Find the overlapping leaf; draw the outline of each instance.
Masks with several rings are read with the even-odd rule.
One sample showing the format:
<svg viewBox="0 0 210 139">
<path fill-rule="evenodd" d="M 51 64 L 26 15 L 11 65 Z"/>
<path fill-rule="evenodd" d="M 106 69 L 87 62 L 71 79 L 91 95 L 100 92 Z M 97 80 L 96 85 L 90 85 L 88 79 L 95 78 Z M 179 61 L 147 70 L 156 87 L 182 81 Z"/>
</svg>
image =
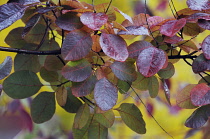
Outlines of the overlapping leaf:
<svg viewBox="0 0 210 139">
<path fill-rule="evenodd" d="M 64 14 L 58 17 L 55 22 L 58 26 L 59 27 L 62 29 L 69 31 L 71 31 L 82 28 L 83 26 L 82 21 L 81 23 L 80 18 L 75 14 L 77 13 L 68 13 Z"/>
<path fill-rule="evenodd" d="M 1 30 L 8 27 L 9 26 L 19 19 L 23 16 L 25 11 L 27 7 L 17 3 L 10 3 L 2 5 L 0 7 L 0 30 Z"/>
<path fill-rule="evenodd" d="M 57 103 L 61 106 L 65 106 L 65 105 L 67 101 L 68 92 L 66 88 L 63 86 L 59 87 L 58 88 L 56 91 L 56 97 Z"/>
<path fill-rule="evenodd" d="M 210 9 L 209 3 L 210 4 L 209 0 L 187 0 L 187 4 L 190 9 L 195 10 L 201 10 L 199 11 L 204 10 Z"/>
<path fill-rule="evenodd" d="M 122 62 L 126 60 L 127 59 L 129 54 L 128 55 L 127 45 L 124 39 L 117 35 L 111 34 L 102 33 L 100 39 L 100 44 L 103 51 L 106 55 L 118 61 L 122 61 Z"/>
<path fill-rule="evenodd" d="M 158 70 L 158 74 L 161 78 L 165 79 L 168 79 L 172 77 L 174 75 L 175 71 L 174 65 L 173 64 L 169 62 L 167 67 L 163 69 L 162 68 L 159 72 Z"/>
<path fill-rule="evenodd" d="M 72 85 L 71 90 L 72 88 L 72 94 L 77 97 L 80 97 L 85 96 L 89 94 L 93 91 L 94 87 L 94 86 L 96 82 L 97 81 L 96 76 L 90 76 L 89 78 L 82 82 L 76 83 L 78 82 L 73 82 Z"/>
<path fill-rule="evenodd" d="M 118 35 L 149 35 L 149 32 L 147 28 L 143 26 L 128 26 L 127 28 L 126 26 L 126 31 L 122 30 L 118 32 Z"/>
<path fill-rule="evenodd" d="M 145 134 L 146 132 L 146 130 L 145 125 L 146 125 L 142 117 L 142 115 L 140 111 L 137 106 L 136 106 L 133 104 L 128 103 L 124 103 L 122 104 L 121 104 L 119 108 L 115 109 L 120 113 L 122 119 L 129 128 L 136 132 L 140 134 Z"/>
<path fill-rule="evenodd" d="M 118 96 L 117 92 L 117 88 L 110 82 L 105 78 L 103 78 L 99 80 L 96 84 L 94 90 L 94 98 L 96 102 L 96 103 L 101 109 L 101 110 L 105 111 L 111 109 L 116 103 Z"/>
<path fill-rule="evenodd" d="M 32 118 L 35 123 L 42 123 L 47 121 L 51 119 L 55 112 L 55 93 L 53 92 L 42 92 L 34 98 L 31 104 L 31 114 Z"/>
<path fill-rule="evenodd" d="M 91 35 L 83 31 L 75 30 L 77 31 L 73 31 L 68 34 L 67 35 L 64 41 L 61 49 L 61 53 L 64 59 L 67 60 L 78 60 L 83 58 L 90 52 L 92 45 L 92 40 Z"/>
<path fill-rule="evenodd" d="M 132 83 L 132 86 L 140 90 L 145 91 L 143 90 L 148 90 L 149 85 L 148 87 L 149 79 L 150 78 L 145 77 L 140 73 L 138 71 L 137 75 L 137 79 Z"/>
<path fill-rule="evenodd" d="M 186 23 L 186 19 L 184 18 L 182 18 L 178 20 L 172 20 L 168 21 L 161 26 L 160 31 L 161 34 L 171 37 L 175 35 L 179 30 L 180 32 L 180 29 L 184 27 Z"/>
<path fill-rule="evenodd" d="M 12 67 L 12 58 L 9 56 L 7 56 L 3 62 L 3 63 L 0 64 L 0 80 L 4 78 L 10 74 Z"/>
<path fill-rule="evenodd" d="M 102 26 L 103 25 L 107 22 L 108 18 L 108 16 L 104 13 L 96 13 L 90 12 L 86 12 L 82 14 L 80 18 L 81 22 L 88 27 L 93 30 L 99 30 Z"/>
<path fill-rule="evenodd" d="M 167 57 L 164 51 L 160 49 L 153 47 L 148 47 L 150 48 L 145 48 L 145 49 L 141 51 L 138 57 L 137 62 L 138 71 L 143 75 L 146 77 L 150 77 L 157 73 L 159 70 L 163 68 L 167 61 Z"/>
<path fill-rule="evenodd" d="M 87 123 L 89 119 L 90 115 L 90 109 L 88 105 L 87 104 L 83 104 L 79 109 L 76 114 L 74 120 L 74 122 L 73 127 L 79 129 L 83 128 Z"/>
<path fill-rule="evenodd" d="M 148 88 L 150 96 L 150 97 L 154 98 L 158 95 L 159 89 L 159 83 L 156 77 L 154 76 L 153 76 L 149 78 L 149 84 L 148 82 L 149 87 Z"/>
<path fill-rule="evenodd" d="M 89 129 L 88 130 L 88 138 L 91 139 L 106 139 L 108 136 L 108 128 L 105 127 L 99 123 L 97 121 L 93 120 L 90 125 Z"/>
<path fill-rule="evenodd" d="M 32 4 L 35 3 L 39 3 L 41 1 L 39 0 L 9 0 L 8 3 L 15 2 L 13 3 L 18 3 L 24 5 Z"/>
<path fill-rule="evenodd" d="M 203 53 L 201 54 L 194 60 L 192 64 L 192 68 L 194 73 L 198 73 L 208 70 L 210 70 L 210 60 L 207 60 L 204 55 Z"/>
<path fill-rule="evenodd" d="M 49 71 L 43 67 L 40 69 L 40 75 L 42 78 L 43 79 L 48 82 L 53 82 L 58 81 L 58 77 L 59 77 L 58 73 L 55 71 Z"/>
<path fill-rule="evenodd" d="M 116 61 L 110 66 L 112 70 L 112 71 L 117 77 L 118 78 L 121 80 L 131 82 L 135 81 L 137 77 L 137 74 L 135 70 L 134 64 L 127 62 L 120 62 Z"/>
<path fill-rule="evenodd" d="M 202 43 L 202 50 L 204 55 L 206 59 L 210 60 L 210 35 L 206 37 Z"/>
<path fill-rule="evenodd" d="M 20 99 L 29 97 L 37 93 L 41 87 L 42 85 L 38 78 L 38 76 L 33 72 L 25 70 L 21 70 L 23 71 L 18 71 L 11 74 L 3 83 L 3 89 L 6 94 L 12 98 L 16 99 Z"/>
<path fill-rule="evenodd" d="M 203 83 L 199 84 L 192 88 L 191 92 L 190 90 L 191 101 L 193 105 L 197 106 L 201 106 L 205 105 L 210 104 L 210 88 L 207 84 Z"/>
<path fill-rule="evenodd" d="M 109 128 L 114 124 L 115 116 L 112 110 L 111 110 L 104 112 L 100 113 L 96 113 L 94 116 L 95 120 L 98 122 L 102 125 L 106 127 L 107 128 Z"/>
<path fill-rule="evenodd" d="M 66 64 L 63 68 L 62 71 L 62 75 L 67 79 L 74 82 L 81 82 L 88 78 L 91 74 L 92 73 L 91 64 L 85 59 L 80 59 L 82 60 L 75 61 L 71 61 Z"/>
<path fill-rule="evenodd" d="M 182 90 L 178 92 L 176 98 L 176 102 L 179 107 L 187 109 L 192 109 L 197 107 L 193 105 L 191 101 L 190 92 L 192 89 L 192 88 L 196 86 L 195 84 L 190 84 L 188 85 L 182 89 Z"/>
<path fill-rule="evenodd" d="M 186 126 L 192 128 L 199 128 L 203 126 L 207 121 L 209 116 L 210 116 L 210 105 L 205 105 L 207 106 L 203 106 L 195 110 L 190 117 L 186 120 L 185 125 Z"/>
<path fill-rule="evenodd" d="M 63 64 L 60 59 L 56 56 L 50 55 L 48 55 L 45 60 L 44 65 L 45 68 L 49 71 L 54 71 L 61 70 L 64 65 Z"/>
<path fill-rule="evenodd" d="M 130 88 L 131 87 L 131 83 L 125 81 L 119 80 L 118 79 L 117 86 L 118 88 L 120 93 L 123 94 L 127 93 L 127 92 Z"/>
</svg>

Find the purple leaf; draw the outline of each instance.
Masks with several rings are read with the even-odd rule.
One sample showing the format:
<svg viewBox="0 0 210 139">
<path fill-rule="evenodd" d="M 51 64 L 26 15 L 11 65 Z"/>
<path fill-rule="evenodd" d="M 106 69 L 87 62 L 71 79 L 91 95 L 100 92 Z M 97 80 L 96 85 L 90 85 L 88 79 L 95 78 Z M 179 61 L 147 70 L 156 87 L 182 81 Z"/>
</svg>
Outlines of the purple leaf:
<svg viewBox="0 0 210 139">
<path fill-rule="evenodd" d="M 82 22 L 81 22 L 79 17 L 78 17 L 76 13 L 66 13 L 68 14 L 64 14 L 58 17 L 55 22 L 57 26 L 61 28 L 62 29 L 69 31 L 71 31 L 82 28 L 83 26 Z"/>
<path fill-rule="evenodd" d="M 12 58 L 9 56 L 7 56 L 2 64 L 0 64 L 0 80 L 4 78 L 10 74 L 12 67 Z"/>
<path fill-rule="evenodd" d="M 103 25 L 107 22 L 108 18 L 108 16 L 104 13 L 96 13 L 90 12 L 86 12 L 82 14 L 80 18 L 81 22 L 85 25 L 91 29 L 95 30 L 99 30 L 102 26 Z"/>
<path fill-rule="evenodd" d="M 207 121 L 209 116 L 210 116 L 210 105 L 206 105 L 206 106 L 201 107 L 195 110 L 190 117 L 186 120 L 185 125 L 186 126 L 192 128 L 199 128 L 203 126 Z"/>
<path fill-rule="evenodd" d="M 52 6 L 50 7 L 39 7 L 34 11 L 37 12 L 40 14 L 43 14 L 47 12 L 51 11 L 59 6 Z"/>
<path fill-rule="evenodd" d="M 118 96 L 117 92 L 117 88 L 110 82 L 105 78 L 103 78 L 99 80 L 96 84 L 94 90 L 94 98 L 96 102 L 96 103 L 101 109 L 101 110 L 105 111 L 111 109 L 116 103 Z"/>
<path fill-rule="evenodd" d="M 180 31 L 180 29 L 184 27 L 186 23 L 186 19 L 184 18 L 182 18 L 178 20 L 172 20 L 168 21 L 161 26 L 160 31 L 161 34 L 171 37 L 175 35 L 176 33 Z"/>
<path fill-rule="evenodd" d="M 205 54 L 201 54 L 193 61 L 192 66 L 192 68 L 194 73 L 198 73 L 208 70 L 210 70 L 210 60 L 207 60 L 204 55 Z"/>
<path fill-rule="evenodd" d="M 71 61 L 66 64 L 63 68 L 62 71 L 62 75 L 67 79 L 74 82 L 81 82 L 88 78 L 91 74 L 92 73 L 91 64 L 85 59 L 80 59 L 82 60 L 75 61 Z"/>
<path fill-rule="evenodd" d="M 128 46 L 128 50 L 129 56 L 130 58 L 134 58 L 137 59 L 140 52 L 146 48 L 153 46 L 152 45 L 152 44 L 146 41 L 137 41 L 133 43 Z"/>
<path fill-rule="evenodd" d="M 131 82 L 135 81 L 137 77 L 137 74 L 135 70 L 134 64 L 127 62 L 120 62 L 116 61 L 110 66 L 113 72 L 117 77 L 118 78 L 121 80 Z"/>
<path fill-rule="evenodd" d="M 72 85 L 71 90 L 72 88 L 72 94 L 77 97 L 80 97 L 85 96 L 89 94 L 93 91 L 95 84 L 97 80 L 96 81 L 96 76 L 90 76 L 89 78 L 84 81 L 79 83 L 73 82 Z"/>
<path fill-rule="evenodd" d="M 85 57 L 90 51 L 92 46 L 92 39 L 89 33 L 87 33 L 83 31 L 76 30 L 76 31 L 71 32 L 68 34 L 67 35 L 64 41 L 61 49 L 61 53 L 64 59 L 72 61 L 81 59 Z"/>
<path fill-rule="evenodd" d="M 121 37 L 117 35 L 111 34 L 102 33 L 100 39 L 100 44 L 103 51 L 106 55 L 118 61 L 122 61 L 122 62 L 126 60 L 127 59 L 129 54 L 128 55 L 127 45 L 124 39 Z"/>
<path fill-rule="evenodd" d="M 147 48 L 140 52 L 139 57 L 138 55 L 137 63 L 138 71 L 143 75 L 146 77 L 150 77 L 157 73 L 158 71 L 164 67 L 167 62 L 167 57 L 164 51 L 160 49 L 154 47 L 151 47 Z"/>
<path fill-rule="evenodd" d="M 26 26 L 25 26 L 23 31 L 22 34 L 22 38 L 24 38 L 29 31 L 36 25 L 39 20 L 41 15 L 37 14 L 33 16 L 32 16 L 26 24 Z"/>
<path fill-rule="evenodd" d="M 206 59 L 210 60 L 210 35 L 206 37 L 202 43 L 202 50 L 204 55 Z"/>
<path fill-rule="evenodd" d="M 24 5 L 32 4 L 35 3 L 39 3 L 41 1 L 39 0 L 10 0 L 6 3 L 12 3 L 10 2 L 18 3 Z"/>
<path fill-rule="evenodd" d="M 9 26 L 19 19 L 23 16 L 25 11 L 27 7 L 17 3 L 9 3 L 7 4 L 1 5 L 0 8 L 0 30 L 7 28 Z"/>
<path fill-rule="evenodd" d="M 146 27 L 142 26 L 129 26 L 125 28 L 127 29 L 127 31 L 121 30 L 119 33 L 118 31 L 118 35 L 149 35 L 148 29 Z"/>
<path fill-rule="evenodd" d="M 199 11 L 204 10 L 210 9 L 210 1 L 208 0 L 187 0 L 187 4 L 190 9 L 195 10 L 201 10 Z"/>
<path fill-rule="evenodd" d="M 191 92 L 190 90 L 191 101 L 193 105 L 197 106 L 201 106 L 205 105 L 210 104 L 210 88 L 207 84 L 203 83 L 199 84 L 192 88 Z"/>
<path fill-rule="evenodd" d="M 31 132 L 32 132 L 33 128 L 33 123 L 31 118 L 29 114 L 23 109 L 20 110 L 20 115 L 24 122 L 26 128 Z"/>
</svg>

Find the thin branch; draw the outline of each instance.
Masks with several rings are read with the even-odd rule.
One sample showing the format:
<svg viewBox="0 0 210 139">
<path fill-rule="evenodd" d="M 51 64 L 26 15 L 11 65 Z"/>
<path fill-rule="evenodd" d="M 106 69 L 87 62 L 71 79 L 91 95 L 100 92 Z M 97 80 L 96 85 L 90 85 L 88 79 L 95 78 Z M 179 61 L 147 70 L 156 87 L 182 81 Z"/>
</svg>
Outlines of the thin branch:
<svg viewBox="0 0 210 139">
<path fill-rule="evenodd" d="M 57 56 L 57 57 L 62 63 L 64 66 L 66 64 L 62 58 L 58 55 Z"/>
<path fill-rule="evenodd" d="M 41 55 L 57 55 L 61 54 L 61 50 L 57 50 L 45 51 L 38 51 L 28 50 L 15 48 L 3 47 L 0 46 L 0 51 L 11 52 L 13 52 L 21 54 L 26 54 Z"/>
<path fill-rule="evenodd" d="M 112 1 L 113 0 L 110 0 L 109 4 L 105 12 L 105 15 L 107 13 L 111 5 Z"/>
<path fill-rule="evenodd" d="M 147 108 L 145 104 L 141 98 L 140 97 L 132 86 L 128 83 L 133 91 L 141 102 L 146 109 L 149 114 L 160 128 L 169 136 L 174 139 L 174 137 L 167 132 L 160 124 L 155 118 L 152 114 Z"/>
<path fill-rule="evenodd" d="M 175 55 L 171 56 L 168 56 L 168 59 L 192 59 L 198 57 L 196 55 L 192 56 L 193 55 Z"/>
</svg>

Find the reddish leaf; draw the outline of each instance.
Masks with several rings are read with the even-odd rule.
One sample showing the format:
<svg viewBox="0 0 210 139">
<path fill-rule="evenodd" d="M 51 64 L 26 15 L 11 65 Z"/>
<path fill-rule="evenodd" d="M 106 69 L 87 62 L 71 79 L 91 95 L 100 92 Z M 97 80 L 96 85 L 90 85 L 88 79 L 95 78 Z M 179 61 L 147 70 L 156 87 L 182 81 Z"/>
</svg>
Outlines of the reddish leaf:
<svg viewBox="0 0 210 139">
<path fill-rule="evenodd" d="M 61 53 L 64 59 L 67 60 L 78 60 L 83 58 L 90 52 L 92 45 L 92 40 L 91 35 L 83 31 L 77 30 L 72 32 L 68 33 L 64 41 L 61 49 Z"/>
<path fill-rule="evenodd" d="M 44 65 L 45 68 L 49 71 L 54 71 L 61 70 L 64 65 L 63 64 L 60 59 L 56 56 L 52 55 L 48 55 L 45 60 Z"/>
<path fill-rule="evenodd" d="M 201 106 L 205 105 L 210 104 L 210 88 L 207 84 L 203 83 L 202 83 L 200 84 L 199 84 L 192 88 L 191 92 L 190 93 L 191 97 L 191 101 L 193 105 L 197 106 Z"/>
<path fill-rule="evenodd" d="M 132 23 L 128 20 L 127 19 L 124 21 L 123 21 L 122 25 L 126 27 L 131 26 L 138 26 L 147 25 L 147 20 L 149 17 L 149 16 L 147 13 L 146 15 L 143 13 L 139 13 L 141 14 L 135 15 L 132 19 L 133 23 Z"/>
<path fill-rule="evenodd" d="M 8 27 L 9 26 L 19 19 L 23 16 L 25 11 L 27 7 L 17 3 L 10 3 L 2 5 L 0 7 L 0 30 L 1 30 Z"/>
<path fill-rule="evenodd" d="M 206 59 L 210 60 L 210 35 L 206 37 L 202 43 L 202 50 L 204 55 Z"/>
<path fill-rule="evenodd" d="M 201 107 L 195 110 L 190 117 L 186 120 L 185 125 L 186 126 L 192 128 L 199 128 L 203 126 L 207 121 L 209 116 L 210 116 L 210 105 L 206 105 L 206 106 Z"/>
<path fill-rule="evenodd" d="M 186 23 L 186 19 L 184 18 L 182 18 L 178 20 L 172 20 L 165 23 L 161 26 L 160 30 L 161 34 L 163 34 L 170 37 L 174 36 L 179 30 L 180 32 L 181 27 L 182 29 Z"/>
<path fill-rule="evenodd" d="M 164 51 L 160 49 L 154 47 L 151 47 L 147 48 L 140 52 L 139 57 L 138 55 L 137 63 L 138 71 L 146 77 L 150 77 L 157 73 L 157 72 L 165 66 L 165 63 L 167 63 L 167 57 Z"/>
<path fill-rule="evenodd" d="M 40 14 L 43 14 L 47 12 L 49 12 L 58 7 L 59 6 L 51 6 L 49 7 L 39 7 L 34 11 L 37 12 Z"/>
<path fill-rule="evenodd" d="M 206 20 L 200 19 L 198 21 L 198 25 L 202 28 L 208 30 L 210 30 L 210 20 Z"/>
<path fill-rule="evenodd" d="M 72 85 L 71 90 L 72 88 L 72 94 L 77 97 L 80 97 L 85 96 L 89 94 L 93 91 L 95 84 L 97 80 L 96 81 L 96 76 L 90 76 L 89 78 L 82 82 L 78 83 L 73 82 Z"/>
<path fill-rule="evenodd" d="M 142 26 L 129 26 L 125 28 L 127 29 L 127 31 L 121 30 L 119 33 L 118 31 L 118 35 L 149 35 L 148 29 L 146 27 Z"/>
<path fill-rule="evenodd" d="M 163 18 L 159 16 L 152 16 L 147 19 L 150 29 L 151 28 L 152 28 L 157 25 L 163 21 L 164 21 L 164 18 Z"/>
<path fill-rule="evenodd" d="M 207 60 L 204 55 L 203 53 L 201 54 L 194 60 L 192 64 L 192 68 L 194 73 L 198 73 L 208 70 L 210 70 L 210 60 Z"/>
<path fill-rule="evenodd" d="M 129 57 L 132 58 L 136 58 L 134 59 L 138 58 L 139 53 L 146 48 L 153 46 L 152 45 L 152 44 L 146 41 L 137 41 L 133 43 L 128 46 Z"/>
<path fill-rule="evenodd" d="M 197 51 L 198 51 L 198 49 L 196 45 L 193 41 L 189 40 L 184 40 L 176 44 L 181 48 L 181 49 L 188 53 L 190 53 L 190 51 L 191 49 Z"/>
<path fill-rule="evenodd" d="M 23 32 L 22 33 L 22 38 L 24 38 L 29 31 L 34 27 L 39 20 L 41 15 L 39 14 L 35 14 L 37 15 L 32 16 L 29 20 L 24 28 Z"/>
<path fill-rule="evenodd" d="M 104 3 L 96 5 L 95 4 L 94 8 L 97 14 L 98 13 L 104 13 L 107 9 L 107 7 L 109 7 L 107 13 L 106 11 L 106 15 L 108 16 L 108 22 L 111 22 L 116 20 L 116 16 L 115 12 L 112 5 L 111 7 L 109 4 L 110 3 Z"/>
<path fill-rule="evenodd" d="M 82 60 L 75 61 L 71 61 L 66 64 L 63 68 L 62 71 L 62 75 L 67 79 L 74 82 L 79 82 L 83 81 L 88 78 L 91 74 L 92 73 L 91 64 L 85 59 L 80 59 Z"/>
<path fill-rule="evenodd" d="M 99 80 L 96 84 L 94 90 L 94 98 L 96 102 L 96 103 L 101 109 L 101 110 L 105 111 L 111 109 L 116 103 L 118 96 L 117 92 L 117 88 L 110 82 L 105 78 L 103 78 Z"/>
<path fill-rule="evenodd" d="M 10 3 L 13 2 L 18 3 L 24 5 L 32 4 L 35 3 L 39 3 L 41 1 L 39 0 L 10 0 L 6 3 Z"/>
<path fill-rule="evenodd" d="M 164 42 L 172 44 L 175 44 L 181 41 L 183 41 L 183 39 L 182 38 L 177 36 L 177 35 L 170 37 L 166 36 L 164 39 Z"/>
<path fill-rule="evenodd" d="M 87 26 L 91 29 L 95 30 L 99 30 L 102 26 L 103 25 L 107 22 L 108 18 L 108 16 L 104 13 L 96 13 L 90 12 L 86 12 L 82 14 L 80 18 L 81 22 Z"/>
<path fill-rule="evenodd" d="M 118 78 L 121 80 L 131 82 L 135 81 L 137 77 L 137 74 L 135 70 L 134 64 L 127 62 L 121 62 L 115 61 L 111 66 L 111 68 L 113 72 L 117 77 Z"/>
<path fill-rule="evenodd" d="M 187 0 L 187 4 L 190 9 L 195 10 L 201 10 L 199 11 L 204 10 L 210 9 L 210 1 L 208 0 Z"/>
<path fill-rule="evenodd" d="M 20 112 L 21 119 L 23 120 L 26 127 L 31 133 L 33 129 L 33 124 L 30 114 L 29 116 L 29 112 L 28 114 L 24 109 L 20 109 L 19 113 Z"/>
<path fill-rule="evenodd" d="M 128 58 L 128 54 L 127 45 L 124 39 L 117 35 L 112 34 L 108 34 L 102 33 L 100 39 L 100 44 L 104 53 L 108 56 L 118 61 L 124 61 Z"/>
<path fill-rule="evenodd" d="M 189 22 L 198 22 L 199 19 L 210 20 L 210 14 L 206 13 L 195 13 L 191 15 L 187 18 L 188 23 Z"/>
<path fill-rule="evenodd" d="M 57 26 L 61 28 L 62 29 L 69 31 L 71 31 L 82 28 L 83 26 L 82 22 L 81 22 L 79 17 L 78 17 L 76 13 L 66 13 L 68 14 L 64 14 L 58 17 L 55 22 Z"/>
</svg>

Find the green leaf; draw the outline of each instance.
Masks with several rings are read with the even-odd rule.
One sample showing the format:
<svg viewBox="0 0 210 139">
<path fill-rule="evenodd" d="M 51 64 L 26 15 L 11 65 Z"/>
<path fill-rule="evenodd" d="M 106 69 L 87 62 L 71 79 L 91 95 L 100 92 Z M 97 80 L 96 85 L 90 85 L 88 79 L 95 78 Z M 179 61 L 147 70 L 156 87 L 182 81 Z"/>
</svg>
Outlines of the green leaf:
<svg viewBox="0 0 210 139">
<path fill-rule="evenodd" d="M 48 55 L 50 56 L 47 56 L 45 60 L 44 65 L 45 68 L 50 71 L 54 71 L 61 70 L 64 65 L 63 64 L 61 61 L 58 57 L 53 55 Z"/>
<path fill-rule="evenodd" d="M 124 94 L 130 89 L 131 83 L 125 81 L 119 80 L 118 81 L 117 86 L 119 90 L 120 93 L 123 94 Z"/>
<path fill-rule="evenodd" d="M 33 72 L 25 70 L 21 71 L 17 71 L 11 74 L 3 83 L 3 89 L 6 94 L 12 98 L 17 99 L 21 99 L 29 97 L 37 93 L 42 86 L 43 86 L 39 80 L 37 75 Z"/>
<path fill-rule="evenodd" d="M 131 82 L 135 81 L 137 77 L 137 73 L 136 73 L 134 64 L 133 64 L 129 62 L 120 62 L 116 61 L 110 66 L 113 72 L 117 77 L 118 78 L 121 80 Z"/>
<path fill-rule="evenodd" d="M 74 122 L 73 127 L 76 128 L 80 129 L 84 127 L 87 123 L 90 115 L 90 109 L 88 105 L 87 104 L 83 104 L 79 109 L 76 114 L 74 120 Z"/>
<path fill-rule="evenodd" d="M 40 71 L 40 75 L 42 78 L 43 79 L 48 82 L 53 82 L 58 81 L 58 77 L 59 77 L 58 73 L 55 71 L 49 71 L 43 67 L 42 67 Z"/>
<path fill-rule="evenodd" d="M 135 80 L 132 84 L 133 87 L 143 91 L 146 90 L 148 90 L 149 78 L 147 77 L 145 77 L 140 73 L 138 71 L 137 76 L 136 82 Z"/>
<path fill-rule="evenodd" d="M 173 64 L 169 62 L 167 67 L 163 69 L 161 69 L 158 73 L 159 76 L 164 79 L 168 79 L 172 77 L 174 75 L 175 71 L 174 65 Z"/>
<path fill-rule="evenodd" d="M 207 80 L 208 82 L 210 82 L 210 76 L 205 76 L 204 79 L 203 78 L 201 78 L 198 83 L 200 84 L 200 83 L 208 83 L 205 80 Z M 204 79 L 206 79 L 204 80 Z"/>
<path fill-rule="evenodd" d="M 71 113 L 76 113 L 80 107 L 81 107 L 82 103 L 79 99 L 72 95 L 72 93 L 70 89 L 67 89 L 68 91 L 66 104 L 63 106 L 61 107 L 64 109 L 68 112 Z"/>
<path fill-rule="evenodd" d="M 108 128 L 105 127 L 99 123 L 97 121 L 93 120 L 90 125 L 88 131 L 88 138 L 91 139 L 107 139 L 108 135 Z"/>
<path fill-rule="evenodd" d="M 158 95 L 159 87 L 159 83 L 156 77 L 154 76 L 153 76 L 149 78 L 149 82 L 148 87 L 149 93 L 152 98 L 154 98 Z"/>
<path fill-rule="evenodd" d="M 53 92 L 42 92 L 36 96 L 33 100 L 31 104 L 31 112 L 32 120 L 36 123 L 42 123 L 47 121 L 51 119 L 55 112 L 55 107 L 56 109 L 55 103 L 56 105 L 55 100 L 55 93 Z"/>
<path fill-rule="evenodd" d="M 102 125 L 106 127 L 107 128 L 109 128 L 114 124 L 115 116 L 112 110 L 108 110 L 110 111 L 106 111 L 103 113 L 96 113 L 94 116 L 95 120 L 101 124 Z"/>
<path fill-rule="evenodd" d="M 28 55 L 18 54 L 15 56 L 14 63 L 14 67 L 15 71 L 24 70 L 28 70 L 32 71 L 36 73 L 39 72 L 40 68 L 41 68 L 41 66 L 39 62 L 39 60 L 37 55 Z"/>
<path fill-rule="evenodd" d="M 120 113 L 122 119 L 129 128 L 136 132 L 140 134 L 145 134 L 146 132 L 146 130 L 145 125 L 146 125 L 142 117 L 142 115 L 140 111 L 137 106 L 136 106 L 133 104 L 128 103 L 124 103 L 122 104 L 121 104 L 119 108 L 115 109 Z"/>
<path fill-rule="evenodd" d="M 188 85 L 181 90 L 181 91 L 177 93 L 176 102 L 179 107 L 187 109 L 193 109 L 197 107 L 198 106 L 194 106 L 191 101 L 190 93 L 192 89 L 193 88 L 197 85 L 195 84 L 190 84 Z"/>
<path fill-rule="evenodd" d="M 74 82 L 79 82 L 83 81 L 88 78 L 91 74 L 92 73 L 91 64 L 85 59 L 80 59 L 82 60 L 75 61 L 71 61 L 66 64 L 63 68 L 62 71 L 62 75 L 67 79 Z"/>
</svg>

